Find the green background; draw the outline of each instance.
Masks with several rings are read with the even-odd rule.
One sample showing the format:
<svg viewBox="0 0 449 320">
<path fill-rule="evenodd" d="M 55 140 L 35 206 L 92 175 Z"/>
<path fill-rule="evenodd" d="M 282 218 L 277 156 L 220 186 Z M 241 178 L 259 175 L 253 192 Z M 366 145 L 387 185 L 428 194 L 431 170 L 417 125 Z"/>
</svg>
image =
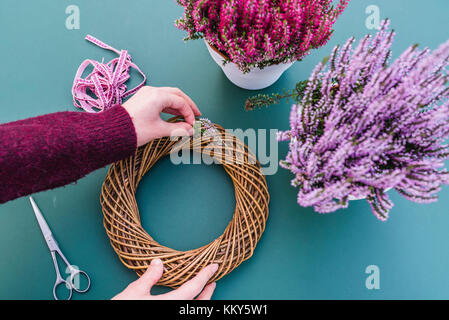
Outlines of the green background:
<svg viewBox="0 0 449 320">
<path fill-rule="evenodd" d="M 195 100 L 205 116 L 227 128 L 266 128 L 287 129 L 289 106 L 285 104 L 253 112 L 243 111 L 244 100 L 253 93 L 240 89 L 231 84 L 210 57 L 202 41 L 183 43 L 184 33 L 174 28 L 174 20 L 183 12 L 173 1 L 138 0 L 66 1 L 46 0 L 34 1 L 2 0 L 0 4 L 0 123 L 63 110 L 75 110 L 71 101 L 71 86 L 77 66 L 86 58 L 110 60 L 114 55 L 83 40 L 85 34 L 91 34 L 118 49 L 128 49 L 134 60 L 149 77 L 149 84 L 156 86 L 173 86 L 181 88 Z M 382 223 L 372 215 L 366 201 L 353 201 L 348 209 L 327 215 L 320 215 L 296 204 L 296 190 L 289 185 L 291 174 L 281 168 L 276 175 L 267 177 L 271 198 L 269 219 L 266 230 L 252 258 L 218 283 L 214 299 L 381 299 L 449 298 L 449 236 L 449 187 L 444 187 L 438 204 L 420 205 L 406 201 L 391 191 L 395 205 L 387 222 Z M 168 246 L 183 250 L 198 247 L 216 238 L 224 229 L 232 216 L 235 203 L 231 181 L 219 166 L 193 165 L 174 166 L 166 159 L 159 162 L 141 184 L 137 196 L 144 226 L 155 239 Z M 122 265 L 111 247 L 103 228 L 98 194 L 107 169 L 101 169 L 72 185 L 37 194 L 35 198 L 68 259 L 88 272 L 92 279 L 92 289 L 85 295 L 74 294 L 74 299 L 108 299 L 123 289 L 136 275 Z M 424 2 L 416 0 L 353 0 L 335 26 L 335 35 L 326 47 L 315 51 L 303 61 L 295 64 L 276 84 L 263 92 L 270 92 L 293 86 L 296 81 L 307 78 L 316 63 L 329 53 L 332 47 L 353 35 L 359 38 L 371 31 L 366 28 L 366 6 L 379 5 L 381 16 L 391 18 L 393 27 L 398 33 L 394 48 L 395 58 L 409 45 L 416 43 L 433 48 L 448 38 L 448 16 L 449 2 L 445 0 L 431 0 Z M 0 205 L 0 299 L 52 299 L 52 288 L 55 276 L 50 256 L 26 197 Z M 81 30 L 67 30 L 65 8 L 71 4 L 79 5 L 81 13 Z M 380 268 L 380 290 L 368 290 L 365 286 L 365 268 L 372 263 Z M 286 155 L 287 143 L 280 143 L 279 149 L 280 158 Z M 154 293 L 165 292 L 165 288 L 155 288 Z"/>
</svg>

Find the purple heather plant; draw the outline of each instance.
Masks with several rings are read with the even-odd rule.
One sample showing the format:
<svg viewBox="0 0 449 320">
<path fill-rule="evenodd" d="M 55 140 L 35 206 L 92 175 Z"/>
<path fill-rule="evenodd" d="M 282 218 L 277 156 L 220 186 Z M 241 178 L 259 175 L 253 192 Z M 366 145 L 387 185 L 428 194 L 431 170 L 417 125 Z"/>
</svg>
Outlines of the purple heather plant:
<svg viewBox="0 0 449 320">
<path fill-rule="evenodd" d="M 366 36 L 353 50 L 354 38 L 349 39 L 342 48 L 335 47 L 328 61 L 317 65 L 306 84 L 299 85 L 304 91 L 297 97 L 298 103 L 292 106 L 290 117 L 290 130 L 279 133 L 278 141 L 289 141 L 289 152 L 280 165 L 296 175 L 290 184 L 299 188 L 297 203 L 303 207 L 312 206 L 318 213 L 328 213 L 348 206 L 348 200 L 352 197 L 365 197 L 375 215 L 385 222 L 393 205 L 385 191 L 392 188 L 409 200 L 420 203 L 436 202 L 442 184 L 449 184 L 449 173 L 444 167 L 444 160 L 449 158 L 449 147 L 445 142 L 449 134 L 449 89 L 446 85 L 449 78 L 447 70 L 449 63 L 449 41 L 432 52 L 427 48 L 418 51 L 417 45 L 410 47 L 396 60 L 390 64 L 391 48 L 395 33 L 389 30 L 389 20 L 382 22 L 380 30 L 374 37 Z M 260 96 L 249 102 L 250 107 L 264 105 Z M 269 103 L 279 101 L 279 96 L 264 101 Z"/>
<path fill-rule="evenodd" d="M 176 21 L 176 26 L 180 29 L 187 31 L 188 35 L 186 39 L 194 39 L 203 38 L 219 50 L 240 68 L 243 72 L 247 72 L 254 67 L 262 68 L 269 65 L 302 59 L 312 49 L 323 46 L 329 39 L 333 32 L 332 28 L 336 20 L 348 4 L 349 0 L 339 0 L 335 7 L 332 0 L 177 0 L 178 5 L 185 7 L 184 17 Z"/>
</svg>

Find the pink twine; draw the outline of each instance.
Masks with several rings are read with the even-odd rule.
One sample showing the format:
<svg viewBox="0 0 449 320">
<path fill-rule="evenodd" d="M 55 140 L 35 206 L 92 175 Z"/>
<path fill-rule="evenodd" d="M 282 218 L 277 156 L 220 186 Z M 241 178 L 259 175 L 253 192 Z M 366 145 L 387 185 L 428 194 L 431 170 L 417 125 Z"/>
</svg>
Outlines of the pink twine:
<svg viewBox="0 0 449 320">
<path fill-rule="evenodd" d="M 109 108 L 116 104 L 121 104 L 123 99 L 134 93 L 145 84 L 146 80 L 145 74 L 132 61 L 131 57 L 126 50 L 119 51 L 112 47 L 89 35 L 86 35 L 85 39 L 104 49 L 111 50 L 120 56 L 112 60 L 105 64 L 89 59 L 85 60 L 79 67 L 75 76 L 72 90 L 73 102 L 76 107 L 81 108 L 88 112 L 95 112 L 93 108 L 99 109 L 100 112 Z M 135 69 L 143 76 L 143 81 L 133 89 L 127 91 L 127 87 L 124 83 L 130 78 L 129 71 L 130 67 Z M 84 71 L 91 63 L 93 66 L 93 71 L 83 79 L 82 76 Z M 93 94 L 97 99 L 88 94 L 88 90 Z"/>
</svg>

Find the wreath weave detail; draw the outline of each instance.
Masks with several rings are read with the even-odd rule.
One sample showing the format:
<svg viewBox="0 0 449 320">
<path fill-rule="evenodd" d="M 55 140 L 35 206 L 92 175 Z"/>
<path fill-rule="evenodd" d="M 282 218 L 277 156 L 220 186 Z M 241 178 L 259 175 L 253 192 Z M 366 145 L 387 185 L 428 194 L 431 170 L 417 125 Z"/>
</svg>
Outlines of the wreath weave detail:
<svg viewBox="0 0 449 320">
<path fill-rule="evenodd" d="M 250 258 L 264 230 L 268 216 L 269 195 L 265 178 L 261 171 L 260 164 L 245 144 L 220 126 L 212 123 L 200 139 L 180 138 L 175 139 L 167 138 L 157 139 L 138 149 L 133 157 L 115 163 L 110 167 L 102 187 L 100 198 L 104 219 L 104 226 L 113 248 L 125 266 L 136 271 L 139 276 L 143 274 L 153 259 L 158 258 L 163 261 L 165 272 L 157 284 L 176 288 L 191 279 L 204 267 L 213 263 L 219 264 L 219 269 L 210 282 L 216 281 L 232 271 L 244 261 Z M 222 235 L 210 243 L 194 250 L 180 251 L 161 245 L 150 236 L 142 227 L 135 194 L 141 179 L 158 160 L 172 152 L 178 152 L 183 148 L 188 148 L 196 152 L 205 153 L 221 164 L 232 180 L 235 190 L 236 205 L 233 217 Z M 217 148 L 217 144 L 211 143 L 218 135 L 221 148 Z M 170 118 L 170 122 L 179 121 L 179 117 Z"/>
</svg>

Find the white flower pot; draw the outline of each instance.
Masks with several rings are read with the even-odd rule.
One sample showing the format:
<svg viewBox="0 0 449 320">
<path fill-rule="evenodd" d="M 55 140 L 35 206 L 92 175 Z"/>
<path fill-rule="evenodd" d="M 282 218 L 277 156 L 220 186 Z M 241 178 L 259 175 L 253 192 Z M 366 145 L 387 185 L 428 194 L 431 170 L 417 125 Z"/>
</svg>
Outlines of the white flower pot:
<svg viewBox="0 0 449 320">
<path fill-rule="evenodd" d="M 220 66 L 227 77 L 232 83 L 241 88 L 251 90 L 256 90 L 263 89 L 270 86 L 276 82 L 286 70 L 292 66 L 294 62 L 283 63 L 276 65 L 268 66 L 263 69 L 257 68 L 253 68 L 249 73 L 244 73 L 238 69 L 237 65 L 231 62 L 227 63 L 223 65 L 224 60 L 223 56 L 210 46 L 206 40 L 205 43 L 210 54 L 216 63 Z"/>
</svg>

